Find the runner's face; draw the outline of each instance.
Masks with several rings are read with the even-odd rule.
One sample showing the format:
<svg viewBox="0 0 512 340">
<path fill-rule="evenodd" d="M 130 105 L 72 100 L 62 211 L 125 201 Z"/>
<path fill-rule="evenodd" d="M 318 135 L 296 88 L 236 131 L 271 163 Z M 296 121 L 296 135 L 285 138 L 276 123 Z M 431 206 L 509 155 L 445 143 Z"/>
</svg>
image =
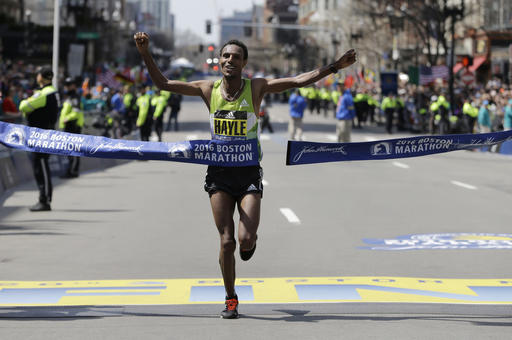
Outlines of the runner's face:
<svg viewBox="0 0 512 340">
<path fill-rule="evenodd" d="M 236 45 L 226 45 L 222 51 L 220 60 L 221 70 L 223 75 L 227 78 L 233 77 L 240 76 L 243 68 L 247 62 L 244 58 L 243 49 Z"/>
</svg>

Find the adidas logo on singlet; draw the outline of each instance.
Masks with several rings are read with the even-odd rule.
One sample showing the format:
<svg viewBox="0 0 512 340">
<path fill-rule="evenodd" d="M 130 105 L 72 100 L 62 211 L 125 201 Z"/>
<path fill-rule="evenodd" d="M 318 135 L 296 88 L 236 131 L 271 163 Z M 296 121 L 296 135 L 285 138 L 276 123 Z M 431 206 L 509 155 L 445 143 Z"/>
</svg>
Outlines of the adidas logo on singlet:
<svg viewBox="0 0 512 340">
<path fill-rule="evenodd" d="M 241 108 L 245 107 L 249 107 L 249 105 L 245 99 L 243 99 L 240 105 Z"/>
<path fill-rule="evenodd" d="M 225 119 L 235 119 L 235 116 L 233 112 L 231 111 L 227 113 L 225 117 Z"/>
</svg>

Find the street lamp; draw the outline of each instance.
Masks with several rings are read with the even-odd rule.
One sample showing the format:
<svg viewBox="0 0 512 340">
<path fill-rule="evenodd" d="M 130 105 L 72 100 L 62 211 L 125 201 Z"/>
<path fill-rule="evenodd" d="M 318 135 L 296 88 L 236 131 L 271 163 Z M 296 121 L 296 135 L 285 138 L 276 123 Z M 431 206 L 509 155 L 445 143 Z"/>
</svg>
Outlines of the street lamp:
<svg viewBox="0 0 512 340">
<path fill-rule="evenodd" d="M 26 52 L 29 57 L 32 55 L 31 36 L 30 28 L 31 22 L 31 15 L 32 13 L 30 9 L 27 9 L 25 12 L 26 19 L 25 24 L 26 25 L 25 30 L 25 35 L 24 39 L 25 49 Z"/>
<path fill-rule="evenodd" d="M 461 0 L 461 4 L 458 8 L 455 4 L 449 7 L 447 4 L 447 0 L 444 0 L 444 5 L 443 9 L 444 17 L 447 18 L 449 17 L 451 20 L 451 28 L 450 26 L 451 34 L 451 48 L 450 52 L 449 73 L 449 88 L 450 106 L 453 113 L 455 107 L 454 88 L 454 75 L 453 71 L 454 61 L 455 37 L 455 22 L 458 20 L 462 20 L 464 16 L 464 11 L 465 7 L 464 4 L 464 0 Z"/>
<path fill-rule="evenodd" d="M 398 47 L 398 33 L 403 27 L 404 17 L 403 19 L 403 14 L 400 10 L 397 15 L 393 6 L 389 5 L 386 8 L 386 10 L 389 20 L 391 30 L 393 35 L 392 48 L 392 59 L 394 63 L 394 68 L 397 69 L 398 67 L 399 54 Z"/>
</svg>

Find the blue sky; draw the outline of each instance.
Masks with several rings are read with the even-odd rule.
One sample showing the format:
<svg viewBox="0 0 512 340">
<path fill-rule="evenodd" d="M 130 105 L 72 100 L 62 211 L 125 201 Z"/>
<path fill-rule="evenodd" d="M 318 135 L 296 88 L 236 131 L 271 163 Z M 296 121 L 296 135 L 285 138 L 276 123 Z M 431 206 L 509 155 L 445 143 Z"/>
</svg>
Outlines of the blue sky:
<svg viewBox="0 0 512 340">
<path fill-rule="evenodd" d="M 247 10 L 251 8 L 253 3 L 260 5 L 264 4 L 264 0 L 171 0 L 171 11 L 175 16 L 175 28 L 180 31 L 189 29 L 198 35 L 205 38 L 205 42 L 217 42 L 219 34 L 218 26 L 214 23 L 218 22 L 218 18 L 231 16 L 235 10 Z M 212 33 L 209 37 L 205 33 L 205 24 L 206 20 L 211 20 L 214 24 L 212 29 Z"/>
</svg>

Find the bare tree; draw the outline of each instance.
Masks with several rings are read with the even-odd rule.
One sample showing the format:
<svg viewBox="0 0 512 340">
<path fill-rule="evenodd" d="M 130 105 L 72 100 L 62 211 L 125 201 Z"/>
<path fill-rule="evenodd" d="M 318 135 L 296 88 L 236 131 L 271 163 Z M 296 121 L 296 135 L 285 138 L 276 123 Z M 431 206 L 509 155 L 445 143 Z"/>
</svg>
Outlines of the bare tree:
<svg viewBox="0 0 512 340">
<path fill-rule="evenodd" d="M 360 4 L 360 8 L 363 13 L 373 18 L 383 18 L 387 19 L 390 29 L 403 29 L 403 23 L 407 23 L 415 36 L 421 43 L 419 47 L 424 51 L 430 65 L 436 65 L 441 56 L 447 57 L 448 49 L 448 37 L 450 20 L 452 19 L 449 14 L 446 0 L 384 0 L 380 1 L 370 0 L 359 0 Z M 376 29 L 382 29 L 382 27 L 376 27 Z"/>
</svg>

